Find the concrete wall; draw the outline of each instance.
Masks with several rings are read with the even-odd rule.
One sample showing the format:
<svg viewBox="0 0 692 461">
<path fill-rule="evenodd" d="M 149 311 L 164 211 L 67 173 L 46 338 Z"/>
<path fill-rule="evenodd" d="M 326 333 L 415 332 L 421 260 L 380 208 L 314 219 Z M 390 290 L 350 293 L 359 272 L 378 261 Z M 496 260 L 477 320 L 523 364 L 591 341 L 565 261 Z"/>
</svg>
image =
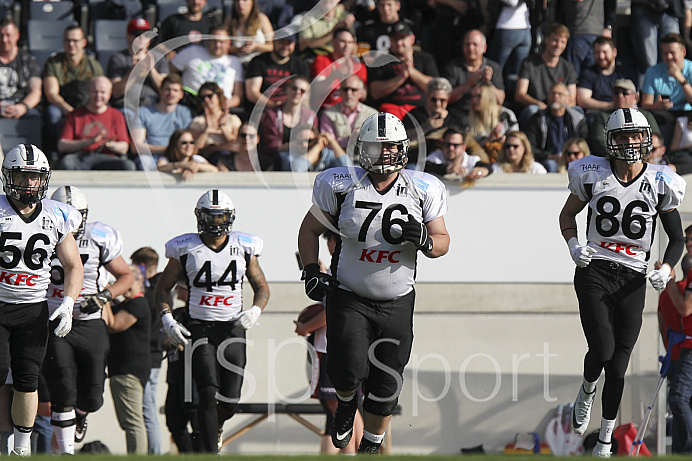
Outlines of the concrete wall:
<svg viewBox="0 0 692 461">
<path fill-rule="evenodd" d="M 580 326 L 576 301 L 571 283 L 573 265 L 556 223 L 559 211 L 567 196 L 566 175 L 536 176 L 509 175 L 486 178 L 479 186 L 464 190 L 456 185 L 448 184 L 449 213 L 445 216 L 452 240 L 450 253 L 437 261 L 420 258 L 413 355 L 407 369 L 401 402 L 403 414 L 393 419 L 393 453 L 458 453 L 460 448 L 483 444 L 488 451 L 500 451 L 519 432 L 542 430 L 554 406 L 572 402 L 578 388 L 586 345 Z M 77 185 L 88 195 L 91 220 L 101 220 L 118 228 L 124 236 L 126 260 L 136 248 L 149 244 L 162 255 L 160 269 L 164 267 L 163 244 L 173 236 L 196 229 L 192 210 L 198 197 L 208 188 L 219 187 L 229 194 L 237 207 L 236 229 L 258 234 L 265 239 L 265 252 L 260 261 L 272 288 L 271 302 L 256 327 L 249 332 L 248 365 L 242 400 L 250 403 L 304 398 L 307 385 L 304 342 L 293 333 L 293 321 L 300 310 L 310 302 L 303 293 L 294 257 L 298 226 L 310 203 L 310 188 L 313 176 L 286 173 L 246 174 L 201 174 L 187 183 L 177 183 L 173 176 L 150 173 L 55 172 L 50 185 Z M 656 293 L 649 289 L 642 333 L 632 361 L 621 413 L 622 422 L 639 422 L 641 407 L 648 405 L 658 376 L 659 341 L 656 326 Z M 276 415 L 225 448 L 232 453 L 317 453 L 319 442 L 317 437 L 285 415 Z M 101 439 L 117 454 L 125 451 L 124 434 L 118 429 L 108 388 L 104 407 L 90 418 L 86 441 Z M 239 415 L 225 425 L 227 435 L 254 417 Z M 681 208 L 684 224 L 692 223 L 692 201 L 686 200 Z M 158 401 L 163 405 L 166 387 L 162 372 Z M 593 430 L 600 422 L 600 403 L 592 414 Z M 323 417 L 308 417 L 314 424 L 323 425 Z M 656 242 L 652 258 L 666 245 Z M 586 215 L 579 219 L 582 241 Z M 166 450 L 168 432 L 161 416 Z"/>
</svg>

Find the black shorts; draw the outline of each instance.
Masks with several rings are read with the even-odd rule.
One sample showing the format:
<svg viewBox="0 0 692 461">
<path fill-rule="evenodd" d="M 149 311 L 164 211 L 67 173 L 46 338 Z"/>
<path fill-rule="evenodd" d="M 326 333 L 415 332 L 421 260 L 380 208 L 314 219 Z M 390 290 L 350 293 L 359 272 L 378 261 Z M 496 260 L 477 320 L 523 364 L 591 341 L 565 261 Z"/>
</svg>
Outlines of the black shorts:
<svg viewBox="0 0 692 461">
<path fill-rule="evenodd" d="M 642 323 L 642 313 L 644 308 L 646 291 L 646 280 L 644 274 L 610 261 L 595 258 L 586 268 L 576 268 L 574 279 L 575 290 L 578 298 L 581 323 L 589 348 L 589 353 L 600 362 L 611 360 L 616 349 L 629 357 L 638 337 Z"/>
<path fill-rule="evenodd" d="M 327 342 L 328 356 L 327 369 L 329 377 L 336 390 L 343 391 L 352 391 L 363 382 L 363 391 L 366 398 L 388 401 L 392 401 L 398 398 L 403 380 L 403 370 L 410 357 L 413 340 L 413 314 L 415 299 L 415 291 L 390 301 L 374 301 L 340 289 L 334 289 L 327 295 Z M 378 364 L 370 361 L 369 356 L 371 350 Z"/>
<path fill-rule="evenodd" d="M 49 339 L 46 359 L 44 363 L 44 373 L 48 382 L 52 405 L 59 408 L 66 408 L 75 407 L 86 412 L 96 412 L 103 404 L 103 394 L 106 375 L 105 371 L 109 349 L 109 339 L 106 324 L 101 318 L 90 320 L 73 320 L 72 331 L 62 339 L 52 334 Z M 55 319 L 50 326 L 51 330 L 58 326 L 59 320 Z"/>
<path fill-rule="evenodd" d="M 203 388 L 210 386 L 217 388 L 222 397 L 221 402 L 230 403 L 237 403 L 240 398 L 244 369 L 246 365 L 246 331 L 240 327 L 235 327 L 233 321 L 224 322 L 218 321 L 206 321 L 191 319 L 188 325 L 192 341 L 192 372 L 197 389 L 201 392 Z M 223 353 L 224 363 L 220 363 L 217 359 L 217 350 L 223 346 Z M 208 340 L 206 344 L 201 344 L 197 342 L 204 339 Z"/>
<path fill-rule="evenodd" d="M 14 390 L 22 392 L 33 392 L 37 390 L 41 365 L 45 356 L 48 337 L 48 308 L 46 300 L 38 303 L 14 304 L 0 302 L 0 376 L 1 382 L 5 382 L 10 363 L 12 368 Z"/>
</svg>

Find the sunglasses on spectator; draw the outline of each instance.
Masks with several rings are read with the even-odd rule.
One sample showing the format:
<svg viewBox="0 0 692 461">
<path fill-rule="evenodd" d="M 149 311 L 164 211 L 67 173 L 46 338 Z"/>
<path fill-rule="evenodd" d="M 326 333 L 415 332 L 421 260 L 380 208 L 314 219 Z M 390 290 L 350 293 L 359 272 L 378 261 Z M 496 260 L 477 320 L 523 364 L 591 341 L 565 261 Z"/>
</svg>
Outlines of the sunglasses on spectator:
<svg viewBox="0 0 692 461">
<path fill-rule="evenodd" d="M 633 94 L 632 91 L 624 89 L 613 89 L 612 91 L 614 95 L 622 95 L 627 96 Z"/>
<path fill-rule="evenodd" d="M 194 141 L 180 141 L 180 144 L 183 145 L 194 145 Z"/>
<path fill-rule="evenodd" d="M 200 98 L 205 99 L 211 99 L 216 94 L 214 93 L 208 93 L 206 94 L 199 94 Z"/>
<path fill-rule="evenodd" d="M 572 155 L 576 156 L 580 154 L 583 151 L 579 150 L 575 151 L 568 151 L 570 150 L 566 151 L 566 155 Z"/>
<path fill-rule="evenodd" d="M 518 149 L 522 146 L 519 144 L 505 144 L 505 148 L 511 148 Z"/>
<path fill-rule="evenodd" d="M 456 143 L 444 142 L 443 145 L 448 148 L 459 148 L 463 146 L 463 143 Z"/>
</svg>

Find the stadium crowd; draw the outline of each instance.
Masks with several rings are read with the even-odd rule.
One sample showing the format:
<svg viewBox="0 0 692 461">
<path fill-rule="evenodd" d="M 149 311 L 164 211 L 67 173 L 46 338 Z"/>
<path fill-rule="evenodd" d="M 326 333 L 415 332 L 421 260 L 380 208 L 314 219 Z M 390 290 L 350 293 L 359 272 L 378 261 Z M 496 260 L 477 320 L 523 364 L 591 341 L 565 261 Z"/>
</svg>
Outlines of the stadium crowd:
<svg viewBox="0 0 692 461">
<path fill-rule="evenodd" d="M 30 34 L 34 8 L 24 3 L 19 10 L 9 8 L 1 24 L 0 67 L 5 68 L 0 84 L 0 134 L 16 129 L 12 119 L 31 119 L 34 144 L 45 150 L 54 169 L 158 170 L 191 176 L 204 171 L 300 170 L 316 171 L 353 162 L 347 139 L 374 110 L 392 113 L 404 122 L 412 142 L 408 166 L 452 176 L 468 176 L 480 160 L 478 178 L 493 172 L 564 172 L 563 151 L 571 138 L 585 138 L 592 155 L 604 156 L 603 127 L 606 116 L 616 108 L 640 107 L 667 150 L 660 160 L 683 174 L 692 171 L 690 130 L 686 112 L 692 108 L 692 63 L 684 57 L 691 45 L 692 1 L 631 0 L 628 14 L 617 17 L 617 0 L 554 1 L 466 0 L 343 0 L 289 0 L 283 3 L 255 0 L 215 3 L 211 0 L 180 0 L 176 11 L 166 2 L 91 0 L 74 8 L 51 26 L 60 28 L 64 45 L 47 56 Z M 116 51 L 104 44 L 104 19 L 118 20 L 126 48 Z M 513 131 L 529 140 L 524 150 L 505 143 Z M 185 148 L 175 131 L 188 129 L 196 141 Z M 451 127 L 463 141 L 450 145 L 445 132 Z"/>
</svg>

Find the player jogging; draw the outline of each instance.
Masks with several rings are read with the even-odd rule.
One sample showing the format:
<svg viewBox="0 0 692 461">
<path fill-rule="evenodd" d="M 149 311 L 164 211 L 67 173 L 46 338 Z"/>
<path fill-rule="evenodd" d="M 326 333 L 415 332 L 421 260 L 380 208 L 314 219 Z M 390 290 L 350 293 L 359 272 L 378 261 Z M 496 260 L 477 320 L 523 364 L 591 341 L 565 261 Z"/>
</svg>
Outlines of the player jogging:
<svg viewBox="0 0 692 461">
<path fill-rule="evenodd" d="M 220 440 L 223 423 L 235 414 L 240 397 L 243 375 L 234 370 L 244 369 L 246 362 L 246 331 L 254 325 L 269 300 L 269 289 L 258 259 L 262 252 L 264 242 L 259 237 L 232 230 L 235 214 L 235 208 L 230 198 L 220 190 L 210 190 L 200 197 L 195 208 L 198 232 L 179 235 L 166 243 L 166 256 L 169 260 L 156 286 L 155 296 L 162 318 L 163 327 L 174 346 L 187 344 L 189 335 L 193 341 L 192 372 L 199 396 L 198 417 L 205 451 L 215 453 L 220 450 Z M 175 320 L 171 313 L 170 293 L 177 281 L 184 281 L 189 288 L 188 305 L 190 320 L 188 324 L 189 331 Z M 253 307 L 242 311 L 242 282 L 246 276 L 254 292 Z M 224 367 L 217 359 L 217 354 L 223 354 L 225 361 Z M 217 394 L 221 395 L 217 405 Z M 236 369 L 230 370 L 229 363 Z M 205 344 L 197 342 L 205 339 Z M 223 343 L 223 350 L 218 350 Z"/>
<path fill-rule="evenodd" d="M 15 427 L 13 454 L 23 456 L 30 455 L 30 438 L 38 405 L 37 390 L 40 370 L 46 351 L 49 317 L 46 296 L 50 278 L 50 257 L 54 252 L 64 268 L 64 295 L 59 307 L 50 315 L 50 320 L 56 320 L 55 335 L 62 338 L 69 333 L 72 325 L 73 306 L 82 286 L 83 272 L 78 249 L 72 234 L 79 226 L 82 217 L 77 210 L 66 204 L 45 199 L 51 174 L 50 166 L 44 153 L 34 145 L 20 144 L 7 153 L 2 164 L 2 178 L 5 194 L 0 200 L 0 312 L 0 382 L 4 382 L 11 362 L 14 391 L 12 410 L 12 419 Z"/>
<path fill-rule="evenodd" d="M 298 241 L 301 259 L 305 264 L 303 275 L 307 296 L 319 302 L 326 292 L 328 375 L 337 392 L 338 403 L 331 435 L 333 444 L 338 448 L 346 447 L 352 435 L 354 417 L 357 407 L 356 390 L 363 382 L 365 431 L 358 452 L 378 453 L 388 424 L 400 394 L 404 367 L 409 359 L 413 338 L 414 280 L 418 251 L 433 259 L 448 252 L 449 238 L 443 216 L 447 209 L 444 184 L 429 174 L 405 170 L 409 141 L 402 122 L 390 113 L 371 114 L 363 123 L 355 146 L 362 168 L 339 167 L 326 170 L 317 176 L 313 188 L 313 205 L 301 224 Z M 340 236 L 331 261 L 332 276 L 320 272 L 318 264 L 319 238 L 327 229 L 335 229 Z M 379 364 L 369 362 L 369 353 L 373 353 Z"/>
<path fill-rule="evenodd" d="M 105 372 L 109 348 L 109 339 L 106 325 L 101 316 L 103 306 L 113 298 L 123 294 L 133 285 L 134 277 L 122 255 L 123 244 L 120 232 L 99 221 L 87 223 L 88 205 L 86 197 L 76 186 L 62 186 L 52 194 L 51 199 L 74 206 L 81 214 L 81 223 L 74 234 L 84 269 L 84 280 L 80 296 L 76 301 L 73 317 L 73 326 L 70 334 L 62 338 L 50 337 L 44 367 L 51 398 L 51 423 L 54 428 L 59 453 L 74 454 L 74 443 L 83 441 L 87 426 L 87 414 L 98 410 L 103 404 Z M 54 254 L 51 269 L 51 284 L 48 290 L 48 306 L 51 313 L 59 306 L 63 299 L 64 283 L 64 269 Z M 109 273 L 115 277 L 115 282 L 106 288 Z"/>
<path fill-rule="evenodd" d="M 683 179 L 666 166 L 644 163 L 651 150 L 651 129 L 644 115 L 636 109 L 619 109 L 610 115 L 605 129 L 606 157 L 588 156 L 571 163 L 568 170 L 570 194 L 560 214 L 559 221 L 561 232 L 568 244 L 571 256 L 576 264 L 574 284 L 579 303 L 581 323 L 588 345 L 584 363 L 583 381 L 577 396 L 572 415 L 572 430 L 581 435 L 587 430 L 598 378 L 605 369 L 605 379 L 602 395 L 602 416 L 600 433 L 593 455 L 610 458 L 612 433 L 623 392 L 625 375 L 631 353 L 641 328 L 647 277 L 657 291 L 664 290 L 671 272 L 681 255 L 685 245 L 680 216 L 676 209 L 683 200 L 686 184 Z M 658 216 L 669 239 L 664 255 L 661 268 L 647 273 L 647 262 Z M 579 244 L 576 217 L 588 205 L 589 209 L 585 245 Z"/>
</svg>

